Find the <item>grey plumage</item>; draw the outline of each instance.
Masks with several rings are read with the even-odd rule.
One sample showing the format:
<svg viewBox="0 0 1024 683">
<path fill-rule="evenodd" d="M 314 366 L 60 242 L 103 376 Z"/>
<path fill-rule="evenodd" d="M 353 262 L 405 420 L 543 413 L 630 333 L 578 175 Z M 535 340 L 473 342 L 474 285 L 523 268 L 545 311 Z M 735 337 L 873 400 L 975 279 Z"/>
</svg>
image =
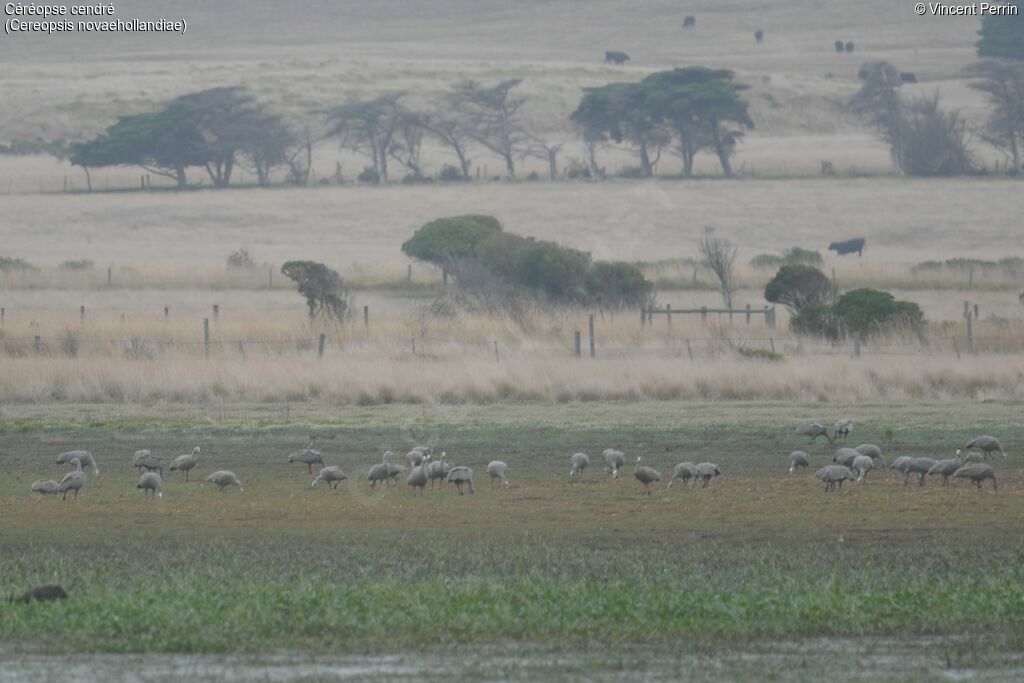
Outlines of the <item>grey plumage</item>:
<svg viewBox="0 0 1024 683">
<path fill-rule="evenodd" d="M 848 419 L 840 419 L 834 423 L 835 435 L 835 441 L 842 437 L 842 441 L 845 445 L 848 436 L 853 430 L 853 422 Z"/>
<path fill-rule="evenodd" d="M 59 489 L 59 482 L 52 480 L 36 480 L 31 486 L 31 492 L 38 493 L 43 496 L 57 494 Z"/>
<path fill-rule="evenodd" d="M 151 471 L 147 471 L 140 476 L 137 482 L 136 488 L 142 490 L 145 494 L 147 491 L 154 495 L 162 498 L 162 478 L 157 472 Z"/>
<path fill-rule="evenodd" d="M 569 475 L 570 479 L 577 475 L 582 480 L 584 470 L 591 464 L 589 458 L 585 453 L 577 452 L 571 456 L 571 469 Z"/>
<path fill-rule="evenodd" d="M 834 441 L 828 430 L 822 423 L 813 423 L 796 430 L 798 433 L 811 438 L 812 442 L 816 443 L 816 439 L 820 436 L 826 437 L 830 444 Z"/>
<path fill-rule="evenodd" d="M 226 470 L 221 470 L 213 473 L 206 478 L 206 482 L 215 484 L 221 493 L 227 486 L 237 486 L 241 493 L 243 490 L 242 483 L 234 472 Z"/>
<path fill-rule="evenodd" d="M 899 456 L 892 461 L 889 465 L 889 469 L 893 469 L 901 473 L 906 473 L 907 468 L 912 458 L 908 456 Z"/>
<path fill-rule="evenodd" d="M 406 483 L 413 488 L 413 492 L 419 489 L 421 496 L 429 479 L 427 467 L 430 461 L 430 455 L 426 453 L 421 460 L 419 465 L 413 468 L 407 478 Z"/>
<path fill-rule="evenodd" d="M 431 488 L 433 488 L 435 481 L 439 481 L 439 485 L 443 485 L 452 467 L 447 458 L 446 452 L 443 452 L 438 460 L 431 460 L 427 468 L 427 474 L 430 480 Z"/>
<path fill-rule="evenodd" d="M 948 486 L 948 478 L 954 474 L 963 465 L 958 458 L 938 460 L 933 467 L 926 473 L 933 476 L 943 476 L 943 486 Z"/>
<path fill-rule="evenodd" d="M 983 435 L 977 437 L 966 444 L 965 448 L 968 449 L 976 448 L 984 453 L 987 458 L 994 451 L 999 451 L 1005 460 L 1008 456 L 997 438 L 989 435 Z"/>
<path fill-rule="evenodd" d="M 866 481 L 867 473 L 874 468 L 874 461 L 870 456 L 859 454 L 853 460 L 850 469 L 857 474 L 857 481 L 861 482 Z"/>
<path fill-rule="evenodd" d="M 995 473 L 991 465 L 984 463 L 971 463 L 960 468 L 952 475 L 954 479 L 965 478 L 974 482 L 980 491 L 982 480 L 991 479 L 993 483 L 993 490 L 997 490 L 998 487 Z"/>
<path fill-rule="evenodd" d="M 853 462 L 860 453 L 854 449 L 845 447 L 837 450 L 832 459 L 833 463 L 841 465 L 848 468 L 852 467 Z"/>
<path fill-rule="evenodd" d="M 809 467 L 809 456 L 806 452 L 799 450 L 790 453 L 789 460 L 790 465 L 789 469 L 789 473 L 793 473 L 800 469 Z"/>
<path fill-rule="evenodd" d="M 625 461 L 625 454 L 620 450 L 610 448 L 603 450 L 602 457 L 606 464 L 605 471 L 611 473 L 613 478 L 617 478 L 619 474 L 619 470 L 624 467 Z"/>
<path fill-rule="evenodd" d="M 717 464 L 706 462 L 697 464 L 695 469 L 697 477 L 703 481 L 702 489 L 703 488 L 707 487 L 711 479 L 722 474 Z"/>
<path fill-rule="evenodd" d="M 82 468 L 81 461 L 76 457 L 72 457 L 70 463 L 75 469 L 65 474 L 58 486 L 58 492 L 63 494 L 62 500 L 66 500 L 66 495 L 68 491 L 74 491 L 74 500 L 76 500 L 80 489 L 86 484 L 86 477 Z"/>
<path fill-rule="evenodd" d="M 641 465 L 642 456 L 638 456 L 633 471 L 634 477 L 644 486 L 643 493 L 650 496 L 650 484 L 661 480 L 661 475 L 653 468 Z"/>
<path fill-rule="evenodd" d="M 695 482 L 697 477 L 696 466 L 693 462 L 682 462 L 674 466 L 672 477 L 669 482 L 667 488 L 672 489 L 677 481 L 681 480 L 687 485 L 692 486 Z"/>
<path fill-rule="evenodd" d="M 910 474 L 918 474 L 918 485 L 923 487 L 925 477 L 931 469 L 936 463 L 935 459 L 924 457 L 910 458 L 903 476 L 903 483 L 905 487 Z"/>
<path fill-rule="evenodd" d="M 410 468 L 414 468 L 420 466 L 426 456 L 432 455 L 432 448 L 421 446 L 416 446 L 405 455 Z"/>
<path fill-rule="evenodd" d="M 844 481 L 849 480 L 855 480 L 855 476 L 851 470 L 847 467 L 840 465 L 833 464 L 820 468 L 814 475 L 822 481 L 826 492 L 834 490 L 837 488 L 841 489 Z"/>
<path fill-rule="evenodd" d="M 854 450 L 863 455 L 870 457 L 874 460 L 881 460 L 883 467 L 887 467 L 887 464 L 880 448 L 874 444 L 866 444 L 857 445 Z"/>
<path fill-rule="evenodd" d="M 288 459 L 289 463 L 301 462 L 307 465 L 307 473 L 312 475 L 312 468 L 314 464 L 318 465 L 322 468 L 325 465 L 322 453 L 308 446 L 307 447 L 289 454 Z"/>
<path fill-rule="evenodd" d="M 311 487 L 315 487 L 321 482 L 327 482 L 329 486 L 332 490 L 336 490 L 338 485 L 343 481 L 347 479 L 347 477 L 340 466 L 326 466 L 321 468 L 318 474 L 311 484 Z"/>
<path fill-rule="evenodd" d="M 492 487 L 496 481 L 500 484 L 501 488 L 509 488 L 508 474 L 509 466 L 504 461 L 496 460 L 490 462 L 487 467 L 487 471 L 490 476 Z"/>
<path fill-rule="evenodd" d="M 446 478 L 446 482 L 455 484 L 460 495 L 463 495 L 463 487 L 468 486 L 470 494 L 475 494 L 475 489 L 472 470 L 469 467 L 461 466 L 451 468 L 451 470 Z"/>
<path fill-rule="evenodd" d="M 985 457 L 983 453 L 975 451 L 968 452 L 963 454 L 959 448 L 956 452 L 956 457 L 960 460 L 961 464 L 980 463 L 985 461 Z"/>
<path fill-rule="evenodd" d="M 391 476 L 391 467 L 390 458 L 393 454 L 389 451 L 383 453 L 382 462 L 374 465 L 368 470 L 367 479 L 370 483 L 372 489 L 382 483 L 386 485 Z"/>
<path fill-rule="evenodd" d="M 136 450 L 132 460 L 132 466 L 138 469 L 141 476 L 142 470 L 158 472 L 162 478 L 164 461 L 156 456 L 152 455 L 151 451 L 147 449 Z"/>
<path fill-rule="evenodd" d="M 89 451 L 81 450 L 75 450 L 62 453 L 56 459 L 56 464 L 64 464 L 68 465 L 72 464 L 72 460 L 77 458 L 83 467 L 92 467 L 95 475 L 99 474 L 98 466 L 93 455 Z"/>
<path fill-rule="evenodd" d="M 185 481 L 189 482 L 189 472 L 197 465 L 200 449 L 197 445 L 190 454 L 179 455 L 173 460 L 169 468 L 170 471 L 182 471 L 185 475 Z"/>
</svg>

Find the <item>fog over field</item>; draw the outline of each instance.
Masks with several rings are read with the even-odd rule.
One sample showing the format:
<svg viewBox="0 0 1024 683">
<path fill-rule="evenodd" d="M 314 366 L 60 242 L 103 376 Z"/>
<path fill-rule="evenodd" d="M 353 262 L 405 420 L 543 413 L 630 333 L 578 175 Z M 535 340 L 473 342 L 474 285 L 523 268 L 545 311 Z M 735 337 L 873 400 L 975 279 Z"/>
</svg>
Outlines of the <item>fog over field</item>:
<svg viewBox="0 0 1024 683">
<path fill-rule="evenodd" d="M 1024 671 L 1024 221 L 1024 18 L 921 15 L 906 1 L 303 0 L 125 0 L 100 19 L 186 20 L 185 33 L 7 31 L 0 39 L 0 591 L 0 680 L 157 681 L 467 680 L 822 680 L 1021 680 Z"/>
</svg>

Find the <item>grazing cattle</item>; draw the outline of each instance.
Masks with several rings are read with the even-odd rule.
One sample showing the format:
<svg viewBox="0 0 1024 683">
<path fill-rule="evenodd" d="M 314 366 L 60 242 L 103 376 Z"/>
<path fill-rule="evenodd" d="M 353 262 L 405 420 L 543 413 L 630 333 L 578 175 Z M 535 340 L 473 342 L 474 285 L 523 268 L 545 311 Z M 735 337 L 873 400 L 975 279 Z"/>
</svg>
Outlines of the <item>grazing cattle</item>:
<svg viewBox="0 0 1024 683">
<path fill-rule="evenodd" d="M 763 30 L 757 29 L 754 34 L 755 40 L 757 44 L 761 44 L 763 42 L 764 34 Z"/>
<path fill-rule="evenodd" d="M 917 83 L 918 80 L 915 74 L 911 72 L 901 72 L 900 75 L 901 81 L 904 83 Z"/>
<path fill-rule="evenodd" d="M 685 17 L 682 25 L 684 29 L 690 29 L 695 28 L 696 24 L 695 16 L 690 15 Z"/>
<path fill-rule="evenodd" d="M 844 46 L 845 52 L 849 54 L 854 52 L 854 43 L 851 41 L 847 41 Z"/>
<path fill-rule="evenodd" d="M 866 240 L 863 238 L 856 238 L 838 242 L 833 242 L 829 245 L 828 250 L 837 252 L 839 256 L 855 253 L 860 257 L 866 245 Z"/>
<path fill-rule="evenodd" d="M 606 51 L 604 60 L 606 64 L 616 64 L 621 65 L 630 59 L 629 55 L 623 52 L 617 51 Z"/>
<path fill-rule="evenodd" d="M 836 40 L 834 44 L 835 50 L 837 54 L 844 54 L 844 42 L 841 40 Z"/>
</svg>

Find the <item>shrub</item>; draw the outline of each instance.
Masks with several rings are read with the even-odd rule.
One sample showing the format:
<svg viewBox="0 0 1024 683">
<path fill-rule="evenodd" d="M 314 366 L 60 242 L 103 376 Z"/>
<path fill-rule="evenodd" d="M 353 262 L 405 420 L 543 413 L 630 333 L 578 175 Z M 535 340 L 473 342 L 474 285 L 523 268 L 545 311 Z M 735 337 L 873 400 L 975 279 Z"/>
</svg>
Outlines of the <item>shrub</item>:
<svg viewBox="0 0 1024 683">
<path fill-rule="evenodd" d="M 306 298 L 310 320 L 322 315 L 339 322 L 347 316 L 349 310 L 346 293 L 343 288 L 343 280 L 337 272 L 323 264 L 311 261 L 287 261 L 281 268 L 282 273 L 297 283 L 299 293 Z"/>
<path fill-rule="evenodd" d="M 429 184 L 434 182 L 432 177 L 410 173 L 402 177 L 401 183 L 406 185 L 419 184 Z"/>
<path fill-rule="evenodd" d="M 244 248 L 242 248 L 229 255 L 226 262 L 229 268 L 237 268 L 241 269 L 254 267 L 256 264 L 248 250 Z"/>
<path fill-rule="evenodd" d="M 445 164 L 441 169 L 438 175 L 438 179 L 443 182 L 461 182 L 466 180 L 460 168 L 451 164 Z"/>
<path fill-rule="evenodd" d="M 1024 4 L 1018 1 L 1010 3 L 1017 7 L 1017 16 L 986 15 L 982 18 L 980 34 L 981 38 L 977 44 L 977 52 L 980 57 L 996 57 L 1023 60 L 1024 56 Z"/>
<path fill-rule="evenodd" d="M 599 307 L 614 309 L 647 304 L 653 285 L 645 279 L 640 269 L 635 265 L 622 262 L 596 262 L 586 274 L 586 290 L 590 302 Z"/>
<path fill-rule="evenodd" d="M 480 243 L 477 253 L 483 265 L 499 276 L 517 285 L 542 292 L 554 301 L 586 303 L 585 279 L 590 263 L 588 255 L 579 251 L 565 248 L 555 243 L 503 233 L 493 235 Z"/>
<path fill-rule="evenodd" d="M 381 179 L 379 173 L 372 167 L 367 166 L 363 169 L 357 177 L 358 182 L 370 184 L 379 184 Z"/>
<path fill-rule="evenodd" d="M 94 262 L 86 259 L 81 259 L 77 260 L 70 260 L 62 262 L 59 267 L 61 270 L 72 271 L 85 271 L 94 269 Z"/>
<path fill-rule="evenodd" d="M 754 257 L 750 262 L 752 267 L 757 268 L 775 268 L 785 265 L 805 264 L 808 265 L 820 265 L 824 262 L 820 252 L 805 249 L 798 247 L 793 247 L 789 250 L 781 255 L 769 254 L 760 254 Z"/>
<path fill-rule="evenodd" d="M 966 123 L 957 111 L 943 111 L 939 106 L 939 96 L 935 96 L 916 99 L 908 108 L 904 118 L 902 134 L 903 156 L 903 168 L 909 175 L 926 176 L 951 176 L 967 174 L 974 171 L 974 163 L 968 150 L 967 129 Z"/>
<path fill-rule="evenodd" d="M 743 359 L 747 360 L 767 362 L 778 362 L 785 359 L 781 354 L 765 349 L 755 349 L 743 347 L 739 347 L 735 350 Z"/>
<path fill-rule="evenodd" d="M 867 337 L 883 328 L 901 325 L 905 325 L 915 330 L 920 330 L 924 322 L 923 312 L 916 303 L 896 300 L 887 292 L 866 288 L 848 291 L 840 297 L 833 308 L 834 314 L 842 323 L 847 332 Z"/>
<path fill-rule="evenodd" d="M 493 217 L 484 215 L 463 215 L 434 220 L 418 229 L 414 235 L 402 245 L 401 250 L 408 256 L 444 267 L 450 267 L 454 270 L 459 260 L 474 255 L 478 244 L 483 240 L 501 231 L 502 227 L 499 221 Z"/>
<path fill-rule="evenodd" d="M 766 286 L 764 296 L 767 301 L 784 305 L 792 312 L 798 312 L 808 305 L 821 305 L 828 304 L 834 296 L 834 287 L 830 280 L 819 269 L 806 265 L 784 265 Z"/>
<path fill-rule="evenodd" d="M 591 171 L 584 161 L 578 158 L 574 158 L 570 160 L 566 170 L 566 177 L 570 179 L 588 179 L 592 177 Z"/>
<path fill-rule="evenodd" d="M 840 323 L 833 313 L 832 307 L 824 304 L 810 304 L 805 306 L 795 315 L 790 319 L 790 326 L 793 332 L 797 334 L 822 337 L 834 341 L 841 337 Z"/>
<path fill-rule="evenodd" d="M 632 179 L 644 179 L 645 177 L 641 168 L 637 166 L 627 166 L 621 168 L 617 174 L 619 178 Z"/>
<path fill-rule="evenodd" d="M 36 267 L 21 258 L 0 256 L 0 272 L 32 270 L 36 270 Z"/>
</svg>

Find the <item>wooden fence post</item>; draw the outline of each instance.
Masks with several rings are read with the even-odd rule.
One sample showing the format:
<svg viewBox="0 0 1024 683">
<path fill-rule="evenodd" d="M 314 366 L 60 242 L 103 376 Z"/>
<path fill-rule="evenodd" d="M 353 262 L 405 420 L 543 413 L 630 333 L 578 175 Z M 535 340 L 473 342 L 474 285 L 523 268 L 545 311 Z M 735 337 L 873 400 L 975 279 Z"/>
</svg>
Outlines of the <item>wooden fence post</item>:
<svg viewBox="0 0 1024 683">
<path fill-rule="evenodd" d="M 85 318 L 85 305 L 81 305 L 80 308 L 80 324 L 84 326 Z"/>
<path fill-rule="evenodd" d="M 590 314 L 588 319 L 589 335 L 589 341 L 590 357 L 595 359 L 596 355 L 595 337 L 594 324 L 594 314 Z"/>
<path fill-rule="evenodd" d="M 108 267 L 107 272 L 107 286 L 108 288 L 112 286 L 112 267 Z"/>
<path fill-rule="evenodd" d="M 410 262 L 407 267 L 407 282 L 411 282 L 412 276 L 412 266 Z"/>
<path fill-rule="evenodd" d="M 748 326 L 751 322 L 751 306 L 748 302 L 748 304 L 746 304 L 746 323 Z"/>
<path fill-rule="evenodd" d="M 854 346 L 854 358 L 860 358 L 861 354 L 861 339 L 859 334 L 855 334 L 853 338 Z"/>
<path fill-rule="evenodd" d="M 968 353 L 973 353 L 974 349 L 973 342 L 973 331 L 972 316 L 969 311 L 966 317 L 966 328 L 967 336 L 966 349 Z"/>
<path fill-rule="evenodd" d="M 666 311 L 667 324 L 670 328 L 672 324 L 672 313 L 670 304 L 666 304 Z"/>
<path fill-rule="evenodd" d="M 500 359 L 498 345 L 498 340 L 494 340 L 493 345 L 494 345 L 494 349 L 495 357 L 496 362 L 500 362 Z"/>
<path fill-rule="evenodd" d="M 774 337 L 769 337 L 770 346 L 772 354 L 776 353 L 774 341 Z"/>
<path fill-rule="evenodd" d="M 203 322 L 204 348 L 205 357 L 209 358 L 210 349 L 209 326 L 209 319 L 204 317 Z"/>
<path fill-rule="evenodd" d="M 412 353 L 415 357 L 416 351 L 415 338 L 411 338 L 411 347 Z"/>
<path fill-rule="evenodd" d="M 213 314 L 213 317 L 215 320 L 219 318 L 219 305 L 217 304 L 213 304 L 212 310 Z"/>
<path fill-rule="evenodd" d="M 38 354 L 41 350 L 41 337 L 38 335 L 34 335 L 34 351 Z"/>
<path fill-rule="evenodd" d="M 318 359 L 322 359 L 324 351 L 325 343 L 325 333 L 320 333 L 318 343 Z"/>
<path fill-rule="evenodd" d="M 646 323 L 647 313 L 645 308 L 641 307 L 641 329 L 645 329 Z"/>
<path fill-rule="evenodd" d="M 975 320 L 979 319 L 979 305 L 975 303 L 973 306 L 974 316 Z"/>
<path fill-rule="evenodd" d="M 691 361 L 693 361 L 693 354 L 690 340 L 688 337 L 686 340 L 686 345 L 688 353 L 689 359 Z"/>
<path fill-rule="evenodd" d="M 581 332 L 578 330 L 574 332 L 574 346 L 575 356 L 578 360 L 581 356 Z"/>
<path fill-rule="evenodd" d="M 707 318 L 707 306 L 702 306 L 701 309 L 701 318 L 702 322 L 706 322 Z"/>
<path fill-rule="evenodd" d="M 769 329 L 775 329 L 775 307 L 768 307 L 767 304 L 764 308 L 764 313 L 766 324 Z"/>
<path fill-rule="evenodd" d="M 169 306 L 164 306 L 164 312 L 165 318 L 169 317 Z"/>
<path fill-rule="evenodd" d="M 0 325 L 4 325 L 5 313 L 5 308 L 0 308 Z"/>
<path fill-rule="evenodd" d="M 369 305 L 364 305 L 363 310 L 364 326 L 368 331 L 369 323 Z"/>
</svg>

